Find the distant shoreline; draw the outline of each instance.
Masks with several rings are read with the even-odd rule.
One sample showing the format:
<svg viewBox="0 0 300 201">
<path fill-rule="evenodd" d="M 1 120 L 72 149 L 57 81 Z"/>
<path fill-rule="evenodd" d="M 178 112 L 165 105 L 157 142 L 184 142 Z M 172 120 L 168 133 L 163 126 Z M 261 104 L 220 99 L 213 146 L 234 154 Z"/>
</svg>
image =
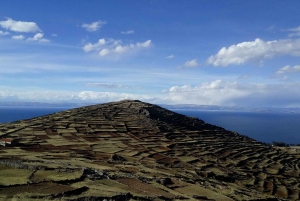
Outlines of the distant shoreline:
<svg viewBox="0 0 300 201">
<path fill-rule="evenodd" d="M 300 113 L 300 108 L 267 108 L 251 107 L 229 106 L 207 105 L 184 104 L 173 105 L 165 104 L 156 104 L 158 105 L 169 110 L 192 110 L 197 111 L 195 110 L 210 111 L 228 111 L 255 112 L 259 112 L 266 113 L 270 112 L 291 113 Z M 74 108 L 86 106 L 90 105 L 103 104 L 101 103 L 84 103 L 80 102 L 76 103 L 76 102 L 71 103 L 61 102 L 62 103 L 56 102 L 51 103 L 45 102 L 21 102 L 13 101 L 11 102 L 0 102 L 0 107 L 4 107 L 8 106 L 15 107 L 63 107 Z"/>
</svg>

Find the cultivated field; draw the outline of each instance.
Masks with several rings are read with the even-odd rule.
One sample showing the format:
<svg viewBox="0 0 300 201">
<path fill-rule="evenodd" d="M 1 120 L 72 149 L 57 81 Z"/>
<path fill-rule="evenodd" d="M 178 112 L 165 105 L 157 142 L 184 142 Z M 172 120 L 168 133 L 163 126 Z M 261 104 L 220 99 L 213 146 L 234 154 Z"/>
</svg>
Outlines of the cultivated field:
<svg viewBox="0 0 300 201">
<path fill-rule="evenodd" d="M 291 149 L 272 147 L 234 132 L 228 131 L 220 127 L 210 125 L 198 119 L 177 114 L 154 105 L 137 101 L 121 101 L 73 109 L 41 117 L 4 124 L 0 124 L 0 138 L 18 139 L 18 144 L 8 147 L 0 146 L 0 200 L 110 200 L 218 200 L 222 201 L 241 200 L 300 200 L 300 153 L 297 147 Z"/>
</svg>

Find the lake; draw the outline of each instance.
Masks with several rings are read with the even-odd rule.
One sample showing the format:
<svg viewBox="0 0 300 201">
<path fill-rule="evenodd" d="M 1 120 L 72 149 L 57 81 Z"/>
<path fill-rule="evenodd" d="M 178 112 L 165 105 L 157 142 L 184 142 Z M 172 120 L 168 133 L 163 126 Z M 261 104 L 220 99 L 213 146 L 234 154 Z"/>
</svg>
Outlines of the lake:
<svg viewBox="0 0 300 201">
<path fill-rule="evenodd" d="M 224 128 L 227 130 L 235 131 L 239 133 L 250 137 L 262 142 L 271 143 L 274 141 L 279 142 L 283 142 L 291 144 L 300 144 L 300 113 L 260 112 L 222 111 L 217 110 L 213 111 L 207 110 L 198 111 L 188 110 L 172 110 L 178 113 L 199 118 L 207 123 L 219 126 Z"/>
</svg>

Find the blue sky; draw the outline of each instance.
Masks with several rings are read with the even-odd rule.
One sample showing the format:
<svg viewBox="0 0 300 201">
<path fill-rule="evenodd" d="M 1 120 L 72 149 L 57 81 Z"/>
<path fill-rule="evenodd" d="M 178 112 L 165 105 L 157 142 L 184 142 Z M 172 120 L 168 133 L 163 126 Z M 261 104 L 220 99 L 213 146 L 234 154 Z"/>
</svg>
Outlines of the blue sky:
<svg viewBox="0 0 300 201">
<path fill-rule="evenodd" d="M 137 99 L 153 103 L 214 105 L 260 107 L 300 107 L 300 1 L 295 0 L 287 1 L 270 0 L 260 1 L 256 0 L 250 1 L 203 1 L 197 0 L 183 1 L 163 1 L 103 0 L 77 1 L 65 0 L 39 1 L 35 0 L 27 1 L 5 0 L 0 2 L 0 101 L 76 102 L 97 103 L 127 99 Z"/>
</svg>

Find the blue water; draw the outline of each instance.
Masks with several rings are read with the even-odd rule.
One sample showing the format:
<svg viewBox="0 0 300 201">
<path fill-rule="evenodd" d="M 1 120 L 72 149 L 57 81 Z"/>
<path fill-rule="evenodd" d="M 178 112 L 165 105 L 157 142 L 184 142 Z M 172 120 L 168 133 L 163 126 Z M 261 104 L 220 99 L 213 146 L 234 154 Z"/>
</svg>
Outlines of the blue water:
<svg viewBox="0 0 300 201">
<path fill-rule="evenodd" d="M 270 143 L 274 141 L 292 144 L 300 144 L 300 114 L 286 113 L 274 113 L 252 112 L 221 111 L 212 111 L 204 110 L 206 111 L 180 110 L 173 110 L 173 111 L 190 116 L 194 116 L 208 123 L 222 127 L 228 130 L 235 131 L 239 133 L 263 142 Z M 0 109 L 0 123 L 10 122 L 23 119 L 27 119 L 66 110 L 71 108 L 61 107 L 22 107 L 2 106 Z"/>
<path fill-rule="evenodd" d="M 280 113 L 248 112 L 226 111 L 203 111 L 181 110 L 173 110 L 176 112 L 186 115 L 190 116 L 194 116 L 210 124 L 216 125 L 224 128 L 227 130 L 235 131 L 239 133 L 247 136 L 262 142 L 271 143 L 274 141 L 279 142 L 283 142 L 291 144 L 300 144 L 300 114 L 290 113 Z"/>
<path fill-rule="evenodd" d="M 61 111 L 66 110 L 71 108 L 59 107 L 31 107 L 27 106 L 25 107 L 17 106 L 19 107 L 11 106 L 0 106 L 0 123 L 4 123 L 9 122 L 26 119 L 30 119 L 31 118 L 40 116 L 50 114 Z"/>
</svg>

